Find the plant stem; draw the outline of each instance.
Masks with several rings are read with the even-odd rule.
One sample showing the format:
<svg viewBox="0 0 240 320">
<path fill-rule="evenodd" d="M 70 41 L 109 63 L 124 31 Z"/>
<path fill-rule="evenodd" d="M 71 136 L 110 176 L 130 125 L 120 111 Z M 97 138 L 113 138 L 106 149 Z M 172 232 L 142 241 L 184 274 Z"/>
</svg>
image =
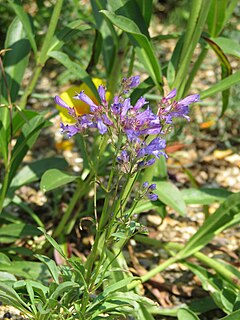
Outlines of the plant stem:
<svg viewBox="0 0 240 320">
<path fill-rule="evenodd" d="M 28 97 L 32 92 L 35 87 L 38 80 L 40 74 L 48 58 L 48 51 L 51 45 L 52 41 L 56 28 L 59 18 L 63 3 L 63 0 L 57 0 L 55 5 L 54 6 L 53 12 L 49 23 L 49 27 L 45 37 L 43 43 L 36 65 L 36 67 L 28 84 L 20 101 L 19 105 L 21 109 L 24 109 L 26 105 Z"/>
<path fill-rule="evenodd" d="M 90 174 L 85 182 L 81 181 L 80 180 L 73 196 L 72 197 L 67 209 L 62 218 L 60 222 L 55 230 L 53 234 L 53 238 L 55 238 L 59 236 L 63 231 L 66 226 L 67 222 L 68 221 L 77 202 L 81 196 L 85 194 L 86 190 L 86 186 L 88 186 L 93 176 Z"/>
<path fill-rule="evenodd" d="M 217 261 L 209 257 L 201 252 L 197 252 L 193 254 L 193 256 L 203 263 L 209 267 L 213 269 L 223 277 L 230 283 L 234 283 L 237 288 L 240 289 L 239 279 L 230 271 L 223 265 Z M 163 243 L 158 240 L 149 238 L 145 236 L 141 235 L 135 235 L 134 239 L 142 243 L 147 244 L 153 246 L 157 248 L 162 248 L 169 252 L 172 255 L 176 255 L 176 251 L 180 251 L 185 246 L 177 243 L 170 242 L 166 243 Z"/>
<path fill-rule="evenodd" d="M 184 90 L 186 80 L 193 54 L 193 53 L 198 42 L 206 21 L 208 13 L 211 3 L 211 1 L 205 0 L 201 0 L 201 4 L 199 0 L 193 0 L 186 34 L 184 40 L 184 47 L 183 47 L 179 65 L 179 69 L 177 71 L 176 77 L 173 84 L 173 87 L 178 88 L 178 98 L 182 97 Z"/>
<path fill-rule="evenodd" d="M 139 278 L 139 280 L 136 280 L 132 282 L 127 286 L 128 290 L 132 290 L 133 289 L 141 283 L 143 283 L 147 281 L 153 277 L 157 274 L 161 272 L 174 263 L 178 261 L 179 258 L 176 256 L 175 256 L 168 259 L 158 266 Z"/>
<path fill-rule="evenodd" d="M 109 92 L 113 93 L 116 92 L 116 89 L 119 83 L 119 79 L 122 71 L 122 65 L 125 60 L 125 56 L 128 49 L 128 41 L 129 43 L 128 37 L 126 33 L 122 33 L 122 34 L 119 41 L 118 51 L 116 55 L 113 63 L 112 70 L 111 74 L 109 75 L 108 84 L 108 88 Z"/>
</svg>

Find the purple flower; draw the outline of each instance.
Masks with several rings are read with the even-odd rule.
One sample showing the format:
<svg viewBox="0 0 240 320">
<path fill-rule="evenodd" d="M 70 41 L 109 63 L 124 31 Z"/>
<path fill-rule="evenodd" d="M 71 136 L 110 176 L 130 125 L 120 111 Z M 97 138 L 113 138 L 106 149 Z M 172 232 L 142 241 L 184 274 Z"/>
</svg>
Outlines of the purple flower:
<svg viewBox="0 0 240 320">
<path fill-rule="evenodd" d="M 64 108 L 68 110 L 68 114 L 74 118 L 76 118 L 76 113 L 74 108 L 67 105 L 59 96 L 55 96 L 54 101 L 55 99 L 55 103 L 59 105 L 59 106 Z"/>
<path fill-rule="evenodd" d="M 141 99 L 140 97 L 134 106 L 133 109 L 136 111 L 141 108 L 146 104 L 149 102 L 143 97 L 141 97 Z"/>
<path fill-rule="evenodd" d="M 126 150 L 123 150 L 119 156 L 117 157 L 118 161 L 124 163 L 129 162 L 129 158 L 130 159 L 128 154 Z"/>
<path fill-rule="evenodd" d="M 107 106 L 106 95 L 106 91 L 104 86 L 102 85 L 101 84 L 98 88 L 98 92 L 102 103 L 104 106 Z"/>
<path fill-rule="evenodd" d="M 144 189 L 148 188 L 149 184 L 147 181 L 142 184 L 142 188 Z"/>
<path fill-rule="evenodd" d="M 140 82 L 140 76 L 134 76 L 127 78 L 123 78 L 122 82 L 123 92 L 126 93 L 131 89 L 132 89 L 138 86 Z"/>
<path fill-rule="evenodd" d="M 154 183 L 150 185 L 148 189 L 151 191 L 156 190 L 156 184 Z"/>
<path fill-rule="evenodd" d="M 176 104 L 179 106 L 187 106 L 191 104 L 191 103 L 198 102 L 200 101 L 200 97 L 199 94 L 195 94 L 188 96 L 181 100 Z"/>
<path fill-rule="evenodd" d="M 97 128 L 102 135 L 106 133 L 108 130 L 108 126 L 109 126 L 113 125 L 112 121 L 108 118 L 106 110 L 102 105 L 97 105 L 83 92 L 85 91 L 81 91 L 75 98 L 81 100 L 89 105 L 90 107 L 91 114 L 85 115 L 85 117 L 80 117 L 79 121 L 81 125 L 85 128 L 89 127 L 93 128 L 93 127 Z M 98 90 L 101 100 L 105 107 L 106 107 L 106 94 L 105 89 L 104 87 L 100 85 L 98 89 Z"/>
<path fill-rule="evenodd" d="M 149 193 L 147 196 L 151 201 L 155 201 L 158 200 L 158 195 L 153 193 Z"/>
<path fill-rule="evenodd" d="M 81 91 L 78 95 L 74 96 L 74 98 L 80 100 L 84 102 L 90 106 L 90 111 L 93 112 L 99 107 L 83 92 L 85 91 Z"/>
<path fill-rule="evenodd" d="M 190 120 L 189 115 L 188 117 L 189 109 L 189 105 L 192 103 L 200 101 L 199 96 L 198 94 L 191 95 L 186 97 L 178 102 L 173 100 L 172 104 L 169 100 L 170 100 L 176 96 L 176 89 L 174 89 L 165 97 L 162 100 L 158 111 L 158 115 L 161 121 L 165 121 L 166 124 L 171 124 L 173 118 L 184 118 L 188 120 Z"/>
<path fill-rule="evenodd" d="M 165 98 L 165 100 L 167 100 L 171 99 L 175 97 L 177 92 L 176 88 L 172 90 Z"/>
<path fill-rule="evenodd" d="M 67 133 L 67 134 L 69 138 L 73 136 L 79 132 L 81 131 L 80 128 L 77 127 L 77 125 L 65 125 L 62 123 L 60 124 L 61 132 L 63 133 Z"/>
<path fill-rule="evenodd" d="M 149 155 L 153 155 L 158 158 L 159 158 L 160 155 L 162 155 L 166 156 L 166 154 L 162 151 L 161 150 L 165 149 L 166 145 L 166 141 L 158 137 L 156 138 L 155 138 L 146 146 L 141 149 L 138 154 L 138 158 L 145 157 L 143 156 Z"/>
</svg>

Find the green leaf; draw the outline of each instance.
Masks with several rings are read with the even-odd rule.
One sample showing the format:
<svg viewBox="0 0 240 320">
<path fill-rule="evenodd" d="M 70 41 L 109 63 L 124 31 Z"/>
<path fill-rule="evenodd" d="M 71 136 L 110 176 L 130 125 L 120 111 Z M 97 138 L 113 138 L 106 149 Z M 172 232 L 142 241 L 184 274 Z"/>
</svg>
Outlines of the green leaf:
<svg viewBox="0 0 240 320">
<path fill-rule="evenodd" d="M 28 236 L 32 236 L 41 235 L 41 233 L 37 228 L 32 225 L 21 223 L 17 224 L 9 224 L 5 225 L 0 228 L 0 242 L 3 243 L 10 243 L 14 242 L 19 239 L 21 239 Z"/>
<path fill-rule="evenodd" d="M 25 314 L 30 316 L 31 318 L 31 313 L 29 308 L 27 304 L 23 301 L 13 288 L 10 287 L 10 286 L 3 283 L 0 283 L 0 300 L 4 303 L 8 305 L 14 306 L 16 308 L 21 311 Z"/>
<path fill-rule="evenodd" d="M 11 101 L 15 102 L 21 85 L 24 73 L 28 63 L 30 50 L 30 46 L 29 41 L 26 37 L 26 34 L 23 25 L 20 20 L 16 17 L 9 26 L 6 38 L 5 44 L 5 48 L 10 48 L 11 50 L 6 52 L 3 59 L 3 63 L 6 75 L 8 86 L 9 91 L 11 96 Z M 8 104 L 7 91 L 5 87 L 4 81 L 2 81 L 2 92 L 0 102 Z"/>
<path fill-rule="evenodd" d="M 60 49 L 64 44 L 71 40 L 71 38 L 77 34 L 77 33 L 92 29 L 92 25 L 91 27 L 90 25 L 85 23 L 82 19 L 78 19 L 71 22 L 65 27 L 60 31 L 56 33 L 51 42 L 51 46 L 48 51 L 48 55 L 49 55 L 51 51 L 55 51 Z"/>
<path fill-rule="evenodd" d="M 50 276 L 48 271 L 46 267 L 43 263 L 26 261 L 11 261 L 11 265 L 8 265 L 0 263 L 0 271 L 7 272 L 21 278 L 36 280 L 43 281 L 48 281 Z"/>
<path fill-rule="evenodd" d="M 53 168 L 58 169 L 62 169 L 66 168 L 68 164 L 67 163 L 65 159 L 58 157 L 51 157 L 43 159 L 32 162 L 21 169 L 13 179 L 11 185 L 10 184 L 10 189 L 15 189 L 20 187 L 20 186 L 28 184 L 35 181 L 39 180 L 45 171 L 50 169 Z"/>
<path fill-rule="evenodd" d="M 33 24 L 31 20 L 31 16 L 24 11 L 24 8 L 22 4 L 17 0 L 8 0 L 8 1 L 10 5 L 13 9 L 20 20 L 28 37 L 30 43 L 35 55 L 36 58 L 37 54 L 37 48 L 36 44 L 35 39 L 33 28 Z"/>
<path fill-rule="evenodd" d="M 43 174 L 40 184 L 40 189 L 44 192 L 46 192 L 55 189 L 59 187 L 67 184 L 74 181 L 78 178 L 78 176 L 74 176 L 67 173 L 59 170 L 57 169 L 50 169 Z"/>
<path fill-rule="evenodd" d="M 53 51 L 48 53 L 49 56 L 55 59 L 65 66 L 71 73 L 77 76 L 77 78 L 81 79 L 91 90 L 96 98 L 99 99 L 98 91 L 97 90 L 91 78 L 87 72 L 78 64 L 70 60 L 68 56 L 64 53 L 57 51 Z"/>
<path fill-rule="evenodd" d="M 175 210 L 180 214 L 182 215 L 186 215 L 186 205 L 184 201 L 181 193 L 179 189 L 172 183 L 168 181 L 157 181 L 156 184 L 157 189 L 153 192 L 156 193 L 161 201 Z"/>
<path fill-rule="evenodd" d="M 77 288 L 80 286 L 76 283 L 71 281 L 64 281 L 64 282 L 59 284 L 52 294 L 49 298 L 52 299 L 57 299 L 60 295 L 60 298 L 63 293 L 71 291 L 71 289 Z"/>
<path fill-rule="evenodd" d="M 54 280 L 58 285 L 59 283 L 59 277 L 60 273 L 58 268 L 54 260 L 51 259 L 46 256 L 37 254 L 36 253 L 35 257 L 45 264 L 47 267 Z"/>
<path fill-rule="evenodd" d="M 208 205 L 217 202 L 222 202 L 226 200 L 226 198 L 232 194 L 233 193 L 225 189 L 219 188 L 202 188 L 198 189 L 192 188 L 187 188 L 189 189 L 185 189 L 181 190 L 182 197 L 186 204 L 197 204 Z"/>
<path fill-rule="evenodd" d="M 4 127 L 3 122 L 1 120 L 4 116 L 4 114 L 8 113 L 8 109 L 3 107 L 0 107 L 0 153 L 2 154 L 5 165 L 5 166 L 7 165 L 8 153 L 8 145 L 9 137 L 7 137 L 5 128 Z"/>
<path fill-rule="evenodd" d="M 221 37 L 216 37 L 218 38 L 211 38 L 212 41 L 218 45 L 225 54 L 228 54 L 234 56 L 238 58 L 240 58 L 240 45 L 235 41 L 233 39 Z"/>
<path fill-rule="evenodd" d="M 208 38 L 208 37 L 203 36 L 204 40 L 207 41 L 207 42 L 216 54 L 220 60 L 222 72 L 221 73 L 221 77 L 222 79 L 226 78 L 230 75 L 232 74 L 232 70 L 231 65 L 228 59 L 222 50 L 213 40 Z M 227 90 L 222 91 L 222 109 L 221 116 L 222 116 L 227 108 L 230 94 L 230 89 L 225 89 Z"/>
<path fill-rule="evenodd" d="M 101 35 L 102 41 L 97 43 L 101 44 L 101 48 L 105 67 L 107 75 L 111 75 L 112 69 L 116 55 L 117 49 L 119 42 L 119 40 L 116 32 L 113 26 L 107 21 L 104 18 L 99 12 L 102 9 L 106 9 L 106 5 L 107 5 L 106 1 L 104 0 L 99 1 L 91 0 L 91 3 L 93 12 L 93 16 L 95 20 L 95 23 L 99 32 L 99 35 Z"/>
<path fill-rule="evenodd" d="M 54 239 L 45 232 L 47 231 L 43 228 L 39 227 L 38 229 L 44 234 L 46 238 L 49 242 L 58 252 L 65 260 L 66 258 L 66 257 L 62 249 Z"/>
<path fill-rule="evenodd" d="M 203 99 L 208 98 L 206 97 L 214 96 L 216 93 L 221 92 L 240 82 L 240 71 L 238 71 L 224 79 L 221 80 L 217 83 L 213 85 L 209 88 L 205 90 L 200 93 L 200 98 Z"/>
<path fill-rule="evenodd" d="M 187 262 L 184 263 L 194 274 L 196 274 L 202 283 L 204 290 L 209 291 L 218 307 L 224 310 L 224 312 L 229 313 L 233 311 L 235 303 L 237 299 L 237 293 L 234 288 L 220 278 L 220 277 L 209 272 L 204 268 L 198 265 Z"/>
<path fill-rule="evenodd" d="M 134 44 L 135 48 L 140 60 L 143 64 L 149 73 L 158 89 L 162 90 L 162 79 L 161 68 L 159 62 L 154 53 L 154 51 L 151 43 L 145 35 L 141 33 L 137 25 L 131 20 L 123 16 L 117 15 L 112 12 L 104 10 L 99 11 L 104 14 L 112 23 L 125 32 L 130 35 L 130 41 Z"/>
<path fill-rule="evenodd" d="M 210 35 L 213 37 L 217 36 L 221 31 L 224 25 L 225 21 L 225 17 L 227 5 L 229 1 L 230 0 L 212 0 L 210 8 L 207 19 L 208 27 Z"/>
<path fill-rule="evenodd" d="M 198 316 L 194 313 L 188 309 L 182 308 L 180 309 L 179 310 L 177 316 L 178 316 L 178 320 L 200 320 Z"/>
<path fill-rule="evenodd" d="M 11 265 L 11 261 L 8 257 L 8 256 L 0 252 L 0 263 L 3 265 Z"/>
<path fill-rule="evenodd" d="M 220 319 L 221 320 L 239 320 L 240 318 L 240 310 L 236 310 L 238 311 L 235 311 L 229 315 L 225 317 Z"/>
<path fill-rule="evenodd" d="M 11 165 L 10 175 L 9 182 L 11 182 L 16 172 L 24 157 L 28 151 L 33 145 L 36 141 L 40 133 L 41 129 L 50 124 L 40 115 L 38 115 L 33 118 L 23 125 L 21 134 L 19 136 L 12 152 Z"/>
<path fill-rule="evenodd" d="M 240 222 L 240 193 L 236 193 L 229 196 L 221 205 L 215 212 L 215 213 L 208 217 L 203 224 L 198 230 L 190 239 L 186 244 L 184 248 L 179 252 L 179 256 L 181 259 L 187 257 L 200 250 L 208 243 L 209 243 L 214 236 L 232 225 Z"/>
</svg>

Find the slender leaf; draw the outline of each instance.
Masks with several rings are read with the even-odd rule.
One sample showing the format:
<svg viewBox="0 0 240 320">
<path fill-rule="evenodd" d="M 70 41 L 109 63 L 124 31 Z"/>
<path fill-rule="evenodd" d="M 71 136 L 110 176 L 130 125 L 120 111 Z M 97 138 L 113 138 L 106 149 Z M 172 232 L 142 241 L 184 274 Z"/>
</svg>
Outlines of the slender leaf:
<svg viewBox="0 0 240 320">
<path fill-rule="evenodd" d="M 54 260 L 51 259 L 46 256 L 37 254 L 35 256 L 42 262 L 46 265 L 55 282 L 58 284 L 59 284 L 59 277 L 60 273 L 58 268 Z"/>
<path fill-rule="evenodd" d="M 194 313 L 188 309 L 182 308 L 180 309 L 179 310 L 177 316 L 178 314 L 178 320 L 200 320 L 198 316 Z"/>
<path fill-rule="evenodd" d="M 145 35 L 141 33 L 137 25 L 131 20 L 123 16 L 117 15 L 109 11 L 105 10 L 101 10 L 102 13 L 115 25 L 122 30 L 131 35 L 130 39 L 135 47 L 136 51 L 139 56 L 141 62 L 142 62 L 152 78 L 156 86 L 161 90 L 162 78 L 161 70 L 158 59 L 156 57 L 151 43 Z"/>
<path fill-rule="evenodd" d="M 71 38 L 80 32 L 87 31 L 85 30 L 90 30 L 94 27 L 87 24 L 81 19 L 79 19 L 71 22 L 54 36 L 51 43 L 51 47 L 49 47 L 48 51 L 48 55 L 49 55 L 51 51 L 56 51 L 60 49 L 64 44 L 71 40 Z"/>
<path fill-rule="evenodd" d="M 35 55 L 36 57 L 37 55 L 37 45 L 36 45 L 34 33 L 33 28 L 33 24 L 31 20 L 31 16 L 26 13 L 22 4 L 20 1 L 16 0 L 8 0 L 8 1 L 10 5 L 13 9 L 20 20 L 23 26 L 28 38 Z"/>
<path fill-rule="evenodd" d="M 172 208 L 178 212 L 179 214 L 184 215 L 186 214 L 186 205 L 184 201 L 181 193 L 179 189 L 172 183 L 168 181 L 157 181 L 156 184 L 157 189 L 153 191 L 158 195 L 159 200 L 160 200 L 164 203 Z"/>
<path fill-rule="evenodd" d="M 58 51 L 53 51 L 48 53 L 49 56 L 54 58 L 57 60 L 67 68 L 71 73 L 75 75 L 82 81 L 87 84 L 87 85 L 91 90 L 94 94 L 95 97 L 99 99 L 98 96 L 99 98 L 98 92 L 88 73 L 78 64 L 74 62 L 69 59 L 68 55 Z"/>
<path fill-rule="evenodd" d="M 205 90 L 200 93 L 200 98 L 203 99 L 208 98 L 206 97 L 212 96 L 219 92 L 221 92 L 227 89 L 236 84 L 240 83 L 240 71 L 238 71 L 236 72 L 223 80 L 217 81 L 219 82 L 213 85 L 209 88 Z"/>
<path fill-rule="evenodd" d="M 66 257 L 62 249 L 58 243 L 50 236 L 46 233 L 46 230 L 42 228 L 38 228 L 45 236 L 46 238 L 49 242 L 58 252 L 65 260 L 66 258 Z"/>
<path fill-rule="evenodd" d="M 5 42 L 5 48 L 9 48 L 10 50 L 6 52 L 3 59 L 3 63 L 6 75 L 8 86 L 9 91 L 11 96 L 11 101 L 15 102 L 21 85 L 24 73 L 28 63 L 30 50 L 30 46 L 29 41 L 26 37 L 26 34 L 22 23 L 17 16 L 12 22 L 8 29 L 8 30 Z M 2 85 L 1 92 L 2 90 L 1 99 L 1 103 L 8 103 L 7 92 L 4 82 L 2 80 Z"/>
<path fill-rule="evenodd" d="M 3 122 L 1 121 L 3 114 L 8 112 L 8 110 L 9 109 L 1 107 L 3 108 L 0 108 L 0 154 L 2 154 L 5 165 L 5 166 L 7 165 L 8 151 L 8 145 L 9 137 L 7 137 L 5 128 L 4 127 Z"/>
<path fill-rule="evenodd" d="M 93 12 L 93 16 L 98 30 L 101 35 L 102 39 L 101 48 L 103 54 L 103 58 L 106 71 L 106 72 L 108 76 L 112 73 L 112 68 L 116 54 L 119 41 L 117 34 L 112 24 L 105 20 L 103 16 L 99 14 L 99 10 L 106 9 L 107 4 L 105 0 L 95 1 L 96 0 L 91 0 L 91 3 Z"/>
<path fill-rule="evenodd" d="M 186 244 L 184 248 L 179 253 L 180 258 L 184 258 L 189 256 L 198 251 L 202 248 L 218 233 L 229 227 L 234 223 L 240 222 L 240 193 L 236 193 L 229 196 L 214 213 L 207 219 L 206 219 L 204 223 L 199 229 Z"/>
<path fill-rule="evenodd" d="M 31 163 L 21 169 L 13 179 L 9 189 L 14 188 L 12 189 L 18 188 L 23 185 L 39 180 L 45 171 L 51 169 L 51 168 L 60 169 L 65 169 L 68 165 L 65 159 L 58 157 L 52 157 L 48 158 L 42 159 Z"/>
<path fill-rule="evenodd" d="M 232 74 L 232 70 L 231 65 L 228 59 L 220 47 L 212 40 L 206 37 L 203 37 L 207 42 L 213 50 L 217 55 L 220 61 L 222 70 L 221 77 L 222 79 L 226 78 L 230 75 Z M 221 116 L 223 115 L 227 108 L 229 100 L 230 93 L 230 89 L 225 89 L 227 90 L 222 91 L 222 107 Z"/>
<path fill-rule="evenodd" d="M 236 310 L 238 311 L 235 311 L 229 315 L 225 317 L 220 319 L 221 320 L 239 320 L 240 318 L 240 310 Z"/>
<path fill-rule="evenodd" d="M 44 173 L 41 180 L 40 185 L 41 190 L 44 192 L 46 192 L 55 189 L 59 187 L 67 184 L 74 181 L 78 178 L 78 176 L 74 176 L 67 173 L 59 170 L 57 169 L 50 169 Z"/>
<path fill-rule="evenodd" d="M 211 3 L 210 9 L 208 15 L 207 20 L 209 32 L 212 37 L 216 37 L 221 31 L 224 25 L 225 21 L 226 7 L 227 9 L 228 0 L 212 0 Z"/>
<path fill-rule="evenodd" d="M 29 120 L 29 122 L 24 124 L 21 134 L 18 138 L 13 150 L 12 154 L 11 163 L 11 168 L 9 182 L 12 180 L 16 172 L 24 157 L 28 151 L 33 145 L 36 141 L 40 133 L 41 129 L 50 124 L 40 115 L 39 115 Z"/>
<path fill-rule="evenodd" d="M 228 54 L 234 56 L 238 58 L 240 58 L 240 45 L 233 39 L 222 37 L 219 37 L 215 38 L 211 38 L 212 41 L 218 45 L 225 54 Z"/>
<path fill-rule="evenodd" d="M 3 243 L 10 243 L 14 242 L 18 239 L 21 239 L 28 236 L 33 236 L 40 235 L 41 233 L 37 228 L 32 225 L 27 224 L 23 223 L 18 223 L 20 224 L 9 224 L 5 225 L 0 228 L 0 242 Z"/>
<path fill-rule="evenodd" d="M 185 189 L 181 190 L 182 197 L 186 204 L 197 204 L 208 205 L 217 202 L 222 202 L 226 200 L 226 198 L 232 194 L 233 193 L 225 189 L 219 188 L 202 188 L 198 189 L 194 188 L 187 188 L 189 189 Z"/>
<path fill-rule="evenodd" d="M 3 283 L 0 283 L 0 298 L 2 302 L 8 305 L 12 305 L 13 306 L 24 313 L 29 315 L 30 317 L 31 315 L 30 310 L 28 306 L 20 297 L 13 288 L 10 287 L 10 286 Z"/>
</svg>

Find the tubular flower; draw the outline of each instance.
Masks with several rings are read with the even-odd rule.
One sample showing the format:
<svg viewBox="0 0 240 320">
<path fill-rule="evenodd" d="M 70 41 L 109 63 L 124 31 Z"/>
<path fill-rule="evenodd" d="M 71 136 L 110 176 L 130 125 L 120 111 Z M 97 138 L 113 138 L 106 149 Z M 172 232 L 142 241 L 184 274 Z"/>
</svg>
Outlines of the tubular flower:
<svg viewBox="0 0 240 320">
<path fill-rule="evenodd" d="M 130 99 L 124 95 L 131 89 L 136 87 L 139 83 L 140 76 L 134 76 L 129 78 L 124 78 L 122 81 L 119 95 L 114 96 L 112 103 L 108 104 L 109 96 L 105 88 L 101 83 L 98 87 L 98 92 L 100 99 L 100 104 L 97 100 L 87 88 L 74 93 L 73 101 L 68 102 L 60 96 L 55 97 L 55 102 L 64 112 L 66 117 L 71 119 L 71 122 L 61 124 L 62 132 L 66 132 L 70 138 L 78 133 L 84 132 L 89 129 L 94 128 L 98 130 L 101 135 L 108 134 L 111 142 L 115 148 L 118 144 L 119 150 L 117 160 L 121 170 L 126 173 L 132 173 L 154 164 L 155 160 L 161 156 L 167 157 L 164 151 L 166 144 L 165 135 L 166 129 L 172 122 L 173 118 L 186 118 L 188 121 L 189 105 L 200 100 L 198 94 L 191 95 L 179 101 L 172 100 L 176 97 L 176 89 L 172 90 L 169 94 L 160 101 L 157 114 L 153 113 L 144 97 L 140 97 L 133 106 Z M 155 199 L 157 196 L 150 192 L 149 198 Z M 79 105 L 84 105 L 85 109 L 75 107 Z M 120 147 L 118 141 L 122 143 Z"/>
<path fill-rule="evenodd" d="M 82 85 L 78 85 L 72 86 L 65 91 L 61 93 L 59 97 L 60 97 L 63 102 L 70 108 L 74 108 L 76 115 L 78 116 L 89 113 L 89 107 L 87 104 L 80 100 L 75 100 L 74 97 L 76 93 L 84 90 L 85 94 L 89 96 L 97 105 L 98 101 L 91 89 L 84 83 L 80 84 Z M 59 110 L 62 122 L 65 124 L 75 124 L 76 122 L 75 118 L 74 118 L 69 114 L 67 109 L 61 105 L 56 102 L 56 108 Z M 102 80 L 97 78 L 93 78 L 92 81 L 97 89 L 100 85 L 104 84 Z M 106 91 L 106 100 L 108 101 L 110 98 L 110 93 Z"/>
<path fill-rule="evenodd" d="M 173 100 L 173 102 L 169 101 L 175 97 L 177 92 L 175 88 L 165 97 L 163 97 L 159 105 L 158 114 L 159 118 L 161 122 L 165 122 L 167 124 L 171 124 L 173 118 L 184 118 L 188 120 L 189 121 L 190 119 L 188 115 L 189 111 L 189 105 L 195 102 L 199 102 L 201 97 L 197 94 L 190 95 L 179 101 L 177 101 Z"/>
</svg>

